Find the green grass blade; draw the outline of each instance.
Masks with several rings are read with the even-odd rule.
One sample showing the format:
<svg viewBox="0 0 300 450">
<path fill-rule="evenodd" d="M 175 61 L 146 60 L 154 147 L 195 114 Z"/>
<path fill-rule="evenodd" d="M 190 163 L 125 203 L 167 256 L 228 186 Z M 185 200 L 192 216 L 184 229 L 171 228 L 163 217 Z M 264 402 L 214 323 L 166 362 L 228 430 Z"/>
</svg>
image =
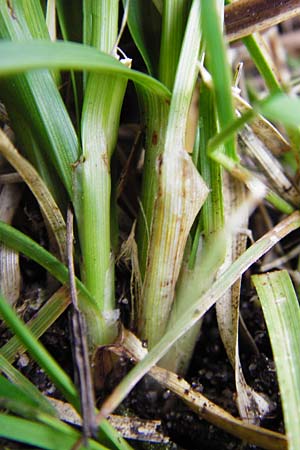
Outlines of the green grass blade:
<svg viewBox="0 0 300 450">
<path fill-rule="evenodd" d="M 241 181 L 251 190 L 256 189 L 260 186 L 265 192 L 265 198 L 280 211 L 286 214 L 291 214 L 294 210 L 293 206 L 291 205 L 270 189 L 246 168 L 244 168 L 241 164 L 234 162 L 231 158 L 226 156 L 223 152 L 216 150 L 211 153 L 211 157 L 225 168 L 236 178 Z"/>
<path fill-rule="evenodd" d="M 40 423 L 36 423 L 32 421 L 4 414 L 0 414 L 0 436 L 4 438 L 9 439 L 40 448 L 52 450 L 63 449 L 71 449 L 81 437 L 80 433 L 68 426 L 61 423 L 61 428 L 60 430 L 56 427 Z M 95 450 L 104 450 L 108 448 L 89 439 L 89 448 Z M 82 444 L 78 449 L 83 450 L 85 448 Z"/>
<path fill-rule="evenodd" d="M 46 402 L 44 409 L 46 409 L 48 403 L 44 397 L 40 398 L 40 394 L 32 384 L 9 363 L 5 357 L 6 357 L 12 362 L 17 352 L 23 353 L 26 348 L 26 344 L 16 336 L 15 336 L 3 346 L 0 351 L 0 367 L 9 379 L 16 384 L 20 385 L 25 392 L 37 401 Z M 27 324 L 28 328 L 35 336 L 39 337 L 47 329 L 49 325 L 46 321 L 47 318 L 52 317 L 53 319 L 65 309 L 66 304 L 62 305 L 66 300 L 62 298 L 66 295 L 59 290 L 56 296 L 53 296 L 53 301 L 49 301 L 42 309 L 39 313 L 39 315 Z M 110 448 L 122 450 L 127 450 L 131 448 L 120 436 L 107 421 L 103 421 L 100 426 L 99 431 L 99 440 Z M 69 302 L 67 297 L 67 304 Z"/>
<path fill-rule="evenodd" d="M 43 394 L 21 373 L 16 369 L 0 354 L 0 364 L 1 370 L 10 381 L 10 382 L 2 376 L 0 376 L 0 399 L 14 398 L 19 396 L 19 394 L 24 397 L 24 401 L 28 401 L 29 405 L 39 409 L 39 411 L 52 415 L 56 415 L 55 409 L 53 407 Z M 9 395 L 8 388 L 9 386 L 11 390 Z"/>
<path fill-rule="evenodd" d="M 67 400 L 79 410 L 79 400 L 77 392 L 72 382 L 69 377 L 56 362 L 40 342 L 36 339 L 32 333 L 20 319 L 9 305 L 2 295 L 0 295 L 0 314 L 7 324 L 23 343 L 33 357 L 45 371 L 51 379 L 64 395 Z"/>
<path fill-rule="evenodd" d="M 0 375 L 0 405 L 8 410 L 29 418 L 36 418 L 40 413 L 49 414 L 55 417 L 56 412 L 53 406 L 47 400 L 37 389 L 37 388 L 26 379 L 26 381 L 32 386 L 30 391 L 24 389 L 24 387 L 13 383 L 9 381 L 2 375 Z"/>
<path fill-rule="evenodd" d="M 250 35 L 242 39 L 252 59 L 263 78 L 270 92 L 274 94 L 282 92 L 282 88 L 276 76 L 276 74 L 272 68 L 267 58 L 266 52 L 261 48 L 259 40 L 257 35 Z"/>
<path fill-rule="evenodd" d="M 72 197 L 72 165 L 78 159 L 80 150 L 78 141 L 72 124 L 53 79 L 48 71 L 41 71 L 12 77 L 0 81 L 0 90 L 3 101 L 7 106 L 8 112 L 11 118 L 12 125 L 17 122 L 17 118 L 14 113 L 16 111 L 23 116 L 24 126 L 31 128 L 33 132 L 35 140 L 39 148 L 39 158 L 44 159 L 43 166 L 54 167 L 66 189 L 71 199 Z M 16 130 L 21 137 L 21 142 L 23 143 L 26 154 L 30 155 L 30 150 L 26 151 L 30 146 L 31 142 L 26 141 L 26 132 L 24 138 L 22 132 L 22 128 L 16 126 Z M 52 191 L 56 192 L 55 187 Z"/>
<path fill-rule="evenodd" d="M 212 151 L 224 143 L 236 132 L 240 129 L 256 115 L 261 114 L 271 120 L 277 121 L 288 127 L 298 128 L 300 123 L 299 117 L 300 113 L 300 100 L 296 97 L 291 97 L 285 94 L 275 94 L 267 97 L 260 101 L 258 101 L 253 105 L 253 109 L 246 112 L 240 117 L 235 119 L 209 141 L 208 151 Z"/>
<path fill-rule="evenodd" d="M 274 70 L 272 70 L 272 65 L 273 63 L 269 60 L 269 56 L 266 49 L 264 47 L 261 37 L 258 32 L 254 34 L 250 35 L 243 38 L 243 41 L 250 55 L 252 60 L 255 64 L 258 70 L 264 79 L 267 86 L 271 93 L 275 93 L 282 92 L 282 88 Z M 232 0 L 229 0 L 228 3 L 232 3 Z"/>
<path fill-rule="evenodd" d="M 75 162 L 79 155 L 79 144 L 69 116 L 64 105 L 54 80 L 49 71 L 41 71 L 37 73 L 29 73 L 1 81 L 0 88 L 2 99 L 6 105 L 13 125 L 18 119 L 14 116 L 14 112 L 24 115 L 24 125 L 32 130 L 36 141 L 41 150 L 39 157 L 48 167 L 50 160 L 58 172 L 71 198 L 72 198 L 72 175 L 71 164 Z M 6 2 L 0 2 L 0 38 L 7 40 L 33 42 L 34 37 L 41 39 L 47 31 L 39 30 L 46 27 L 40 8 L 39 2 L 29 1 L 34 4 L 32 12 L 23 0 L 17 0 L 13 5 L 17 7 L 18 21 L 10 10 Z M 20 126 L 17 131 L 22 138 L 24 132 Z M 24 129 L 25 136 L 21 141 L 24 145 L 27 133 Z M 31 143 L 26 143 L 25 150 L 29 147 Z"/>
<path fill-rule="evenodd" d="M 286 127 L 298 128 L 300 124 L 300 99 L 297 97 L 291 97 L 287 95 L 283 94 L 277 94 L 271 96 L 263 101 L 258 107 L 254 106 L 254 108 L 261 112 L 261 114 L 267 117 L 268 119 L 282 123 Z"/>
<path fill-rule="evenodd" d="M 277 373 L 284 416 L 284 420 L 289 450 L 298 450 L 300 447 L 300 410 L 299 408 L 300 402 L 300 310 L 298 300 L 292 283 L 289 275 L 287 271 L 282 270 L 264 274 L 252 276 L 252 280 L 259 296 L 266 322 L 271 342 Z"/>
<path fill-rule="evenodd" d="M 8 246 L 24 254 L 35 261 L 43 267 L 63 284 L 68 284 L 69 282 L 68 269 L 49 252 L 25 235 L 19 231 L 0 221 L 0 241 L 5 243 Z M 91 317 L 94 322 L 97 322 L 97 327 L 93 329 L 94 336 L 95 340 L 99 340 L 103 339 L 102 332 L 104 319 L 99 309 L 98 309 L 94 299 L 84 285 L 77 278 L 76 283 L 79 295 L 79 305 L 86 318 L 87 323 Z"/>
<path fill-rule="evenodd" d="M 130 79 L 140 84 L 153 93 L 168 101 L 170 94 L 167 88 L 158 81 L 140 72 L 128 69 L 128 68 L 111 56 L 101 52 L 94 48 L 80 44 L 68 42 L 31 41 L 26 43 L 12 42 L 0 42 L 0 54 L 1 60 L 0 73 L 0 77 L 9 76 L 31 70 L 35 69 L 52 68 L 59 68 L 62 70 L 83 70 L 106 74 L 113 74 Z"/>
<path fill-rule="evenodd" d="M 113 73 L 126 79 L 131 78 L 153 91 L 157 95 L 168 98 L 168 92 L 166 88 L 155 80 L 141 73 L 132 71 L 111 56 L 102 54 L 95 49 L 78 44 L 64 42 L 30 41 L 26 43 L 6 42 L 0 42 L 0 56 L 2 62 L 6 61 L 6 70 L 0 74 L 11 77 L 1 81 L 2 85 L 1 91 L 4 100 L 8 105 L 13 104 L 12 99 L 16 102 L 15 109 L 25 112 L 29 128 L 34 124 L 35 136 L 41 149 L 48 149 L 46 160 L 49 156 L 60 176 L 72 200 L 73 197 L 72 166 L 79 157 L 80 147 L 74 130 L 53 80 L 48 72 L 30 73 L 11 78 L 12 75 L 19 74 L 32 68 L 51 68 L 82 70 L 95 70 L 99 73 Z M 25 46 L 27 50 L 27 57 L 24 57 Z M 32 59 L 31 64 L 28 58 L 30 54 Z M 69 58 L 68 68 L 65 63 Z M 15 55 L 11 59 L 12 51 Z M 80 213 L 76 211 L 77 218 Z"/>
<path fill-rule="evenodd" d="M 209 1 L 202 1 L 202 10 L 201 14 L 202 20 L 203 35 L 205 40 L 206 50 L 208 61 L 208 66 L 213 79 L 215 99 L 221 130 L 234 121 L 234 112 L 231 89 L 232 83 L 230 69 L 227 59 L 225 44 L 221 29 L 220 20 L 217 9 L 217 0 L 211 0 Z M 232 135 L 225 143 L 225 150 L 227 155 L 237 161 L 235 138 Z"/>
<path fill-rule="evenodd" d="M 62 287 L 57 291 L 55 292 L 47 302 L 43 305 L 35 316 L 25 324 L 38 339 L 55 321 L 66 309 L 70 303 L 70 295 L 68 290 L 66 287 Z M 15 335 L 11 339 L 0 348 L 0 357 L 3 356 L 11 363 L 20 355 L 26 351 L 26 348 Z"/>
<path fill-rule="evenodd" d="M 63 284 L 68 284 L 68 269 L 56 258 L 50 253 L 30 238 L 14 228 L 0 221 L 0 241 L 6 245 L 22 253 L 35 261 L 43 267 L 59 281 Z M 90 304 L 92 307 L 94 301 L 90 294 L 82 283 L 77 279 L 77 288 Z"/>
<path fill-rule="evenodd" d="M 208 146 L 208 151 L 213 159 L 217 161 L 221 164 L 235 176 L 250 186 L 252 174 L 231 158 L 221 153 L 218 147 L 223 143 L 236 131 L 240 128 L 256 114 L 260 113 L 272 120 L 280 122 L 291 129 L 297 130 L 299 126 L 300 106 L 300 102 L 298 98 L 290 97 L 284 94 L 274 94 L 258 102 L 254 105 L 253 110 L 250 110 L 230 124 L 222 131 L 211 139 Z M 276 193 L 269 189 L 267 189 L 266 199 L 282 212 L 290 213 L 294 208 Z"/>
</svg>

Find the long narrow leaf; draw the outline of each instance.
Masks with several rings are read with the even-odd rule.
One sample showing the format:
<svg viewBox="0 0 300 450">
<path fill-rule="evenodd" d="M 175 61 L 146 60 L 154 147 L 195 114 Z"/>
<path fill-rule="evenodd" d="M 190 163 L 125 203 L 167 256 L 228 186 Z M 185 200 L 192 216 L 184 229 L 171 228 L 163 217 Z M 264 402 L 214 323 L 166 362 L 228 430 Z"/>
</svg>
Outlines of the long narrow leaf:
<svg viewBox="0 0 300 450">
<path fill-rule="evenodd" d="M 79 405 L 78 395 L 74 386 L 67 374 L 62 369 L 38 340 L 34 336 L 24 323 L 20 320 L 16 314 L 8 304 L 1 294 L 0 297 L 0 314 L 5 321 L 27 348 L 29 352 L 36 360 L 46 372 L 52 380 L 63 393 L 68 400 L 78 409 Z"/>
<path fill-rule="evenodd" d="M 50 253 L 30 238 L 16 229 L 0 221 L 0 241 L 5 243 L 8 246 L 24 254 L 38 263 L 47 270 L 52 275 L 63 284 L 68 284 L 68 269 L 57 259 Z M 93 305 L 93 299 L 87 290 L 81 282 L 77 279 L 77 287 L 82 294 L 91 305 Z"/>
<path fill-rule="evenodd" d="M 214 87 L 215 98 L 221 130 L 234 120 L 234 113 L 231 89 L 231 76 L 229 64 L 227 60 L 226 50 L 222 33 L 220 21 L 217 9 L 217 0 L 211 0 L 202 2 L 202 11 L 201 15 L 202 19 L 203 34 L 205 39 L 206 48 L 208 60 L 208 66 L 212 75 Z M 235 140 L 234 135 L 225 142 L 225 148 L 227 155 L 237 161 Z"/>
<path fill-rule="evenodd" d="M 66 309 L 70 303 L 70 294 L 67 287 L 62 287 L 51 296 L 51 297 L 39 310 L 32 319 L 26 322 L 26 326 L 30 329 L 36 338 L 40 338 L 44 333 Z M 26 351 L 26 347 L 20 341 L 16 336 L 14 336 L 0 348 L 0 358 L 2 356 L 6 358 L 8 362 L 12 363 L 17 357 Z"/>
<path fill-rule="evenodd" d="M 72 174 L 71 165 L 79 158 L 79 143 L 73 126 L 55 82 L 50 72 L 46 70 L 32 73 L 21 74 L 1 81 L 0 85 L 2 101 L 6 102 L 11 121 L 15 126 L 15 131 L 24 146 L 24 150 L 34 163 L 30 146 L 31 142 L 25 142 L 28 134 L 27 128 L 33 131 L 34 138 L 39 148 L 39 159 L 43 161 L 43 166 L 53 164 L 70 196 L 72 199 Z M 29 4 L 25 7 L 23 0 L 18 0 L 13 4 L 17 9 L 17 16 L 14 16 L 14 9 L 10 10 L 6 2 L 0 2 L 0 38 L 8 44 L 14 44 L 14 42 L 7 42 L 7 40 L 33 43 L 34 38 L 40 39 L 45 38 L 45 32 L 48 35 L 40 4 L 31 0 Z M 22 116 L 23 128 L 18 125 L 18 117 Z M 31 11 L 30 3 L 34 3 Z"/>
<path fill-rule="evenodd" d="M 71 449 L 78 442 L 81 436 L 79 432 L 66 425 L 60 430 L 49 425 L 38 423 L 28 420 L 3 414 L 0 414 L 0 436 L 4 438 L 13 440 L 37 447 L 51 450 L 64 449 Z M 89 448 L 96 450 L 104 450 L 107 448 L 93 441 L 89 440 Z M 85 447 L 80 445 L 79 449 L 83 450 Z"/>
<path fill-rule="evenodd" d="M 23 395 L 25 400 L 25 402 L 27 398 L 31 406 L 38 408 L 40 412 L 43 412 L 51 415 L 55 415 L 55 410 L 42 393 L 38 390 L 36 386 L 31 383 L 24 375 L 15 368 L 0 354 L 0 364 L 1 370 L 10 381 L 13 385 L 12 384 L 11 398 L 13 398 L 15 392 L 16 396 L 19 396 L 19 393 Z M 8 399 L 7 384 L 9 381 L 2 376 L 0 376 L 0 399 Z"/>
<path fill-rule="evenodd" d="M 296 97 L 290 97 L 285 94 L 275 94 L 267 97 L 262 100 L 257 102 L 253 105 L 253 109 L 246 112 L 240 117 L 234 120 L 215 136 L 210 141 L 208 150 L 213 151 L 214 150 L 228 139 L 248 122 L 257 114 L 261 114 L 271 120 L 278 121 L 288 127 L 298 127 L 300 123 L 299 117 L 300 113 L 300 100 Z"/>
<path fill-rule="evenodd" d="M 47 187 L 31 164 L 22 157 L 7 136 L 0 129 L 0 152 L 15 169 L 27 184 L 35 196 L 53 234 L 56 239 L 58 246 L 61 260 L 64 261 L 66 257 L 66 228 L 63 216 L 60 211 Z"/>
<path fill-rule="evenodd" d="M 31 239 L 19 231 L 0 221 L 0 241 L 5 242 L 7 246 L 12 248 L 24 254 L 34 260 L 48 271 L 63 284 L 68 284 L 68 269 L 50 253 Z M 97 322 L 93 330 L 95 341 L 101 342 L 103 338 L 103 323 L 104 319 L 99 309 L 98 309 L 94 299 L 84 285 L 77 279 L 76 284 L 79 296 L 79 306 L 85 316 L 88 323 L 90 316 L 95 323 Z"/>
<path fill-rule="evenodd" d="M 69 69 L 92 71 L 105 74 L 110 73 L 128 78 L 140 84 L 165 100 L 169 100 L 169 92 L 166 87 L 156 80 L 142 73 L 129 69 L 110 55 L 100 52 L 94 48 L 80 44 L 68 42 L 61 42 L 35 41 L 26 43 L 12 42 L 0 42 L 0 55 L 1 59 L 0 76 L 9 76 L 33 69 L 52 68 L 59 68 L 63 70 L 71 70 Z"/>
<path fill-rule="evenodd" d="M 289 450 L 298 450 L 300 447 L 300 411 L 299 409 L 300 401 L 300 310 L 298 300 L 288 272 L 283 270 L 264 274 L 251 276 L 259 296 L 266 322 L 270 338 L 275 362 L 276 366 L 283 409 L 285 426 L 288 442 L 288 446 Z"/>
</svg>

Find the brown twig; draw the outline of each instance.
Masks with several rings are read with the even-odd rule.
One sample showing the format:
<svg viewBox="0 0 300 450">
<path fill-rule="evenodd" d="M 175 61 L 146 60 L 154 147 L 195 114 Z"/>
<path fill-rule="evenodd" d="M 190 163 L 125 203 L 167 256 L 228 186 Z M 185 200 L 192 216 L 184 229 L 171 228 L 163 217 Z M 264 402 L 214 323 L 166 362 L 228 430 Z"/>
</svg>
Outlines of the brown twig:
<svg viewBox="0 0 300 450">
<path fill-rule="evenodd" d="M 86 444 L 89 437 L 93 436 L 97 427 L 95 421 L 95 405 L 90 366 L 88 354 L 88 348 L 86 338 L 86 330 L 84 318 L 81 313 L 78 307 L 78 302 L 75 278 L 73 255 L 73 213 L 70 206 L 67 213 L 67 255 L 69 274 L 70 291 L 73 309 L 71 317 L 73 344 L 73 353 L 75 370 L 78 380 L 80 395 L 82 420 L 83 424 L 83 441 Z"/>
<path fill-rule="evenodd" d="M 225 24 L 226 34 L 229 42 L 234 41 L 258 31 L 260 31 L 300 14 L 300 0 L 241 0 L 226 6 L 225 11 Z"/>
</svg>

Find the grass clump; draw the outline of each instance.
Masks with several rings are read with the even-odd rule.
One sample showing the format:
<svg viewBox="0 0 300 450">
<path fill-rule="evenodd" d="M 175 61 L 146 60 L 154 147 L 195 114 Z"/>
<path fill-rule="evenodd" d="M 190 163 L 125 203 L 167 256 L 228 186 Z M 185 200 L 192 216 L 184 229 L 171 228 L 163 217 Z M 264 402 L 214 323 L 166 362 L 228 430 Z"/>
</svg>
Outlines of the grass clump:
<svg viewBox="0 0 300 450">
<path fill-rule="evenodd" d="M 264 287 L 267 283 L 276 299 L 283 289 L 286 303 L 296 310 L 299 266 L 285 258 L 285 238 L 300 226 L 299 212 L 300 196 L 297 184 L 300 101 L 287 93 L 293 83 L 283 84 L 271 61 L 275 56 L 255 31 L 298 14 L 297 6 L 276 10 L 263 7 L 255 22 L 235 23 L 236 13 L 249 3 L 254 12 L 261 6 L 259 1 L 238 1 L 226 6 L 222 0 L 179 0 L 149 1 L 87 0 L 72 2 L 72 9 L 63 1 L 14 0 L 0 3 L 0 89 L 1 111 L 0 152 L 10 166 L 4 164 L 3 185 L 9 176 L 26 184 L 34 197 L 46 239 L 38 241 L 38 233 L 29 234 L 22 224 L 21 189 L 10 216 L 0 210 L 0 258 L 2 270 L 0 313 L 4 324 L 15 334 L 1 349 L 0 403 L 7 412 L 0 415 L 2 437 L 42 448 L 130 448 L 106 419 L 147 372 L 164 387 L 174 392 L 206 420 L 240 438 L 265 448 L 297 448 L 299 437 L 293 421 L 293 400 L 282 387 L 282 377 L 290 377 L 296 390 L 299 383 L 296 349 L 292 346 L 290 371 L 282 376 L 282 357 L 283 351 L 273 333 L 286 311 L 275 312 Z M 271 411 L 271 402 L 244 376 L 239 349 L 239 331 L 242 275 L 268 252 L 277 262 L 276 251 L 295 282 L 295 291 L 286 270 L 252 277 L 261 301 L 271 342 L 283 399 L 286 436 L 259 427 L 260 419 Z M 181 376 L 186 376 L 201 329 L 202 320 L 216 303 L 218 329 L 233 371 L 239 419 L 196 392 Z M 64 423 L 44 396 L 11 363 L 25 351 L 42 367 L 66 401 L 81 415 L 83 433 Z M 38 340 L 71 304 L 75 383 Z M 44 267 L 44 303 L 26 325 L 20 318 L 20 273 L 27 284 L 18 254 Z M 229 61 L 229 41 L 242 39 L 249 52 L 248 64 L 260 72 L 259 78 L 246 68 L 238 71 Z M 109 397 L 104 388 L 111 370 L 117 372 L 118 362 L 112 352 L 137 364 L 122 380 Z M 251 229 L 257 241 L 247 244 L 249 218 L 267 225 Z M 286 344 L 296 341 L 297 319 L 293 320 L 291 333 L 282 338 Z M 94 403 L 94 388 L 102 389 L 103 404 Z M 240 47 L 232 46 L 230 50 L 240 63 Z M 74 209 L 74 231 L 67 218 Z M 5 202 L 9 186 L 1 194 Z M 152 439 L 169 440 L 157 434 Z M 134 117 L 134 123 L 128 123 L 127 116 Z M 10 273 L 17 274 L 9 284 Z"/>
</svg>

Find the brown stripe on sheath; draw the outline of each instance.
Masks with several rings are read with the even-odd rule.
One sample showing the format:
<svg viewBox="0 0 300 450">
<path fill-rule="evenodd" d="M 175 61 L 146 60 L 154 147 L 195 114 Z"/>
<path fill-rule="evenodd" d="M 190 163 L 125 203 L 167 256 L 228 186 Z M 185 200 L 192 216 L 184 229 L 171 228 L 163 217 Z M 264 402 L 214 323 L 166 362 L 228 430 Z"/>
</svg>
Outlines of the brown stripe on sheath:
<svg viewBox="0 0 300 450">
<path fill-rule="evenodd" d="M 300 0 L 240 0 L 225 7 L 225 24 L 226 34 L 229 42 L 239 39 L 253 33 L 253 32 L 260 31 L 300 14 Z"/>
</svg>

